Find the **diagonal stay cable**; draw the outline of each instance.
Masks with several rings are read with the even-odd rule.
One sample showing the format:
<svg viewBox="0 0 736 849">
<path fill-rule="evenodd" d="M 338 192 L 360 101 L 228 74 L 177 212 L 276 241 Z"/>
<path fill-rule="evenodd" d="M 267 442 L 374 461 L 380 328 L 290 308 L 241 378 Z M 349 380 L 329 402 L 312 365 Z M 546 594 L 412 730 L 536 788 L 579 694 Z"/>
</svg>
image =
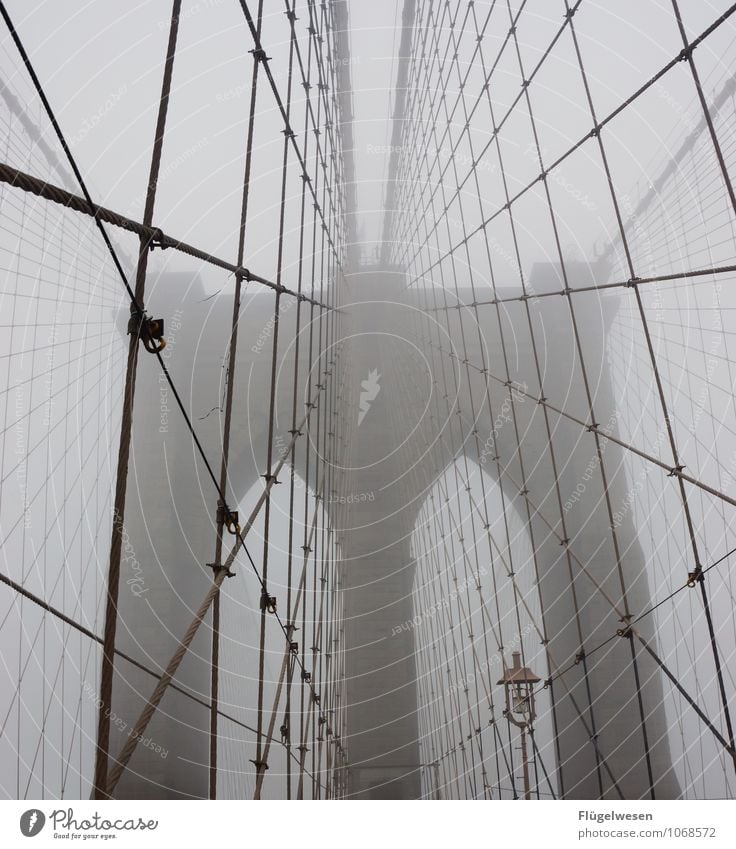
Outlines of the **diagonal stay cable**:
<svg viewBox="0 0 736 849">
<path fill-rule="evenodd" d="M 321 221 L 323 231 L 333 252 L 337 258 L 337 250 L 326 222 L 323 210 L 318 198 L 307 169 L 305 160 L 296 141 L 296 135 L 292 129 L 289 117 L 269 65 L 269 59 L 263 46 L 259 32 L 246 1 L 240 0 L 240 5 L 242 9 L 255 46 L 253 54 L 256 59 L 262 62 L 266 76 L 284 123 L 284 132 L 292 146 L 304 180 L 308 185 L 319 217 Z"/>
<path fill-rule="evenodd" d="M 736 3 L 734 3 L 697 37 L 690 42 L 689 47 L 682 50 L 625 100 L 603 118 L 587 133 L 549 165 L 545 173 L 541 173 L 521 189 L 506 202 L 487 217 L 473 230 L 467 232 L 462 241 L 452 247 L 426 268 L 425 273 L 429 272 L 475 234 L 483 230 L 494 220 L 530 191 L 552 171 L 565 161 L 587 141 L 598 136 L 601 130 L 609 124 L 623 111 L 646 92 L 671 69 L 684 60 L 727 20 L 736 12 Z M 457 192 L 461 191 L 465 182 L 470 178 L 470 172 L 450 199 L 448 206 L 453 202 Z M 492 137 L 481 152 L 481 158 L 492 141 Z M 408 289 L 413 284 L 408 284 Z"/>
<path fill-rule="evenodd" d="M 194 619 L 165 671 L 144 712 L 137 727 L 142 723 L 144 730 L 160 701 L 221 584 L 230 569 L 239 550 L 243 548 L 262 589 L 266 588 L 260 573 L 245 543 L 245 536 L 252 526 L 278 474 L 317 403 L 311 400 L 301 425 L 292 437 L 291 444 L 275 468 L 272 479 L 268 481 L 252 512 L 245 529 L 237 532 L 237 540 L 226 562 L 214 580 Z M 93 215 L 131 301 L 131 307 L 144 316 L 142 307 L 133 291 L 99 214 L 100 208 L 93 202 L 89 191 L 37 75 L 2 0 L 0 0 L 0 12 L 6 24 L 83 192 L 84 200 L 81 210 Z M 224 494 L 160 352 L 156 356 L 204 465 L 218 495 L 223 503 L 226 515 L 230 515 Z M 108 780 L 108 793 L 112 792 L 125 766 L 119 761 L 110 773 Z M 125 764 L 130 758 L 142 732 L 132 733 L 125 748 Z M 150 245 L 155 244 L 156 234 L 153 228 L 143 228 L 139 225 L 131 229 L 147 237 Z M 248 275 L 247 269 L 239 269 L 226 263 L 230 270 Z M 287 632 L 277 612 L 275 616 L 287 639 Z M 324 390 L 326 384 L 319 384 L 318 393 Z M 29 178 L 37 185 L 43 182 Z M 57 189 L 61 193 L 72 196 L 63 190 Z M 77 198 L 77 209 L 82 200 Z M 219 259 L 216 264 L 225 265 Z M 300 299 L 307 300 L 302 294 Z M 323 304 L 316 305 L 325 309 Z M 9 166 L 2 166 L 3 171 Z"/>
<path fill-rule="evenodd" d="M 104 222 L 136 234 L 148 240 L 152 248 L 159 247 L 163 249 L 170 248 L 232 273 L 249 282 L 256 282 L 278 292 L 309 302 L 324 309 L 331 309 L 327 305 L 294 291 L 288 287 L 280 285 L 239 265 L 207 252 L 166 234 L 159 228 L 144 224 L 95 203 L 88 197 L 81 197 L 69 191 L 15 168 L 7 163 L 0 163 L 0 181 L 22 190 L 89 216 L 93 217 L 99 227 Z M 125 274 L 119 267 L 120 272 L 125 280 Z M 126 284 L 129 294 L 132 290 Z"/>
<path fill-rule="evenodd" d="M 682 467 L 673 467 L 663 461 L 619 438 L 612 433 L 606 432 L 602 426 L 594 423 L 588 424 L 576 416 L 550 403 L 544 398 L 540 398 L 529 392 L 519 382 L 511 381 L 514 390 L 520 395 L 528 398 L 540 406 L 550 410 L 560 416 L 573 422 L 592 434 L 597 434 L 657 466 L 668 473 L 668 477 L 677 478 L 692 485 L 736 507 L 736 499 L 707 484 L 699 479 L 684 472 Z M 508 381 L 497 375 L 492 374 L 487 368 L 482 368 L 476 364 L 470 363 L 471 368 L 502 385 L 508 385 Z M 452 359 L 457 359 L 458 355 L 451 351 L 446 350 L 438 346 L 432 346 L 437 348 L 440 352 Z"/>
<path fill-rule="evenodd" d="M 88 189 L 31 62 L 7 12 L 4 3 L 0 0 L 0 13 L 4 19 L 29 74 L 84 194 L 84 209 L 79 210 L 93 215 L 130 298 L 132 306 L 142 314 L 143 310 L 137 300 L 115 250 L 103 225 L 102 218 L 98 213 L 101 209 L 92 200 Z M 218 480 L 206 455 L 177 389 L 160 353 L 156 353 L 157 358 L 200 455 L 219 497 L 226 505 L 226 500 Z M 241 544 L 262 586 L 260 574 L 245 544 L 245 532 L 240 531 L 233 553 Z M 144 228 L 142 224 L 131 228 L 143 236 L 147 235 L 152 245 L 155 238 L 155 228 Z M 0 179 L 9 182 L 5 177 L 7 170 L 16 171 L 5 165 L 0 165 Z M 245 277 L 248 270 L 227 263 L 227 267 L 234 272 L 241 272 Z M 308 420 L 312 407 L 308 404 L 309 409 L 303 420 L 302 427 Z M 257 504 L 257 511 L 265 499 L 263 493 Z M 301 427 L 292 438 L 292 444 L 300 434 Z M 248 527 L 252 525 L 256 515 L 252 515 L 249 520 Z M 285 461 L 286 454 L 277 467 L 279 470 Z M 264 489 L 264 493 L 268 493 L 272 481 Z M 30 178 L 35 183 L 42 185 L 42 181 Z M 58 188 L 63 195 L 74 196 Z M 234 553 L 227 559 L 231 565 Z M 309 300 L 307 296 L 299 295 L 300 299 Z M 327 308 L 324 304 L 314 304 L 320 307 Z M 251 275 L 249 279 L 256 279 Z"/>
<path fill-rule="evenodd" d="M 271 478 L 267 482 L 243 529 L 236 534 L 236 541 L 221 569 L 217 570 L 211 586 L 205 596 L 189 626 L 161 676 L 158 683 L 135 724 L 126 742 L 122 748 L 110 773 L 106 790 L 108 795 L 112 794 L 140 739 L 163 697 L 214 599 L 217 595 L 226 576 L 232 575 L 231 569 L 241 545 L 245 550 L 262 590 L 266 592 L 266 586 L 245 545 L 244 538 L 251 528 L 257 516 L 288 457 L 300 432 L 306 425 L 313 409 L 317 406 L 316 402 L 311 402 L 298 430 L 292 437 L 278 464 L 274 467 Z M 286 640 L 290 639 L 288 630 L 277 611 L 273 615 L 282 631 Z M 296 661 L 302 670 L 304 669 L 302 660 L 297 657 Z M 310 682 L 309 687 L 312 697 L 314 696 L 314 686 Z"/>
<path fill-rule="evenodd" d="M 73 618 L 67 615 L 5 574 L 0 571 L 0 582 L 14 591 L 97 644 L 102 645 L 103 638 Z M 154 678 L 159 678 L 161 673 L 148 666 L 125 652 L 115 648 L 115 655 L 119 657 L 141 671 Z M 209 709 L 211 704 L 185 688 L 172 682 L 171 688 L 188 699 Z M 218 709 L 218 715 L 253 733 L 257 733 L 256 729 L 248 725 L 225 711 Z"/>
<path fill-rule="evenodd" d="M 21 584 L 0 571 L 0 582 L 80 633 L 98 644 L 103 645 L 103 638 L 94 632 L 26 588 Z M 157 671 L 119 649 L 115 649 L 114 654 L 141 671 L 154 678 L 161 678 L 161 672 Z M 191 692 L 187 689 L 171 681 L 169 686 L 184 697 L 208 709 L 212 707 L 211 703 Z M 228 713 L 218 708 L 217 715 L 257 735 L 257 730 Z M 298 764 L 298 758 L 290 752 L 290 757 Z M 267 738 L 269 743 L 274 738 Z"/>
</svg>

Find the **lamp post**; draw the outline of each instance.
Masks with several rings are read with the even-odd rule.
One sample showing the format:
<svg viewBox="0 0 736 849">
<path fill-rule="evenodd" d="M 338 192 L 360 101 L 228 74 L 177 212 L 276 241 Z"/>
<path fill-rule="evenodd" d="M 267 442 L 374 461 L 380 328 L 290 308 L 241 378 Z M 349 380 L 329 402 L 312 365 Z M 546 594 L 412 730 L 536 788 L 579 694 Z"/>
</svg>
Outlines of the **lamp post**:
<svg viewBox="0 0 736 849">
<path fill-rule="evenodd" d="M 496 683 L 504 686 L 506 706 L 503 715 L 512 723 L 520 729 L 524 791 L 524 799 L 531 799 L 526 738 L 526 732 L 535 718 L 534 687 L 541 679 L 528 668 L 521 665 L 521 656 L 519 652 L 512 652 L 512 666 L 505 668 L 504 676 Z"/>
</svg>

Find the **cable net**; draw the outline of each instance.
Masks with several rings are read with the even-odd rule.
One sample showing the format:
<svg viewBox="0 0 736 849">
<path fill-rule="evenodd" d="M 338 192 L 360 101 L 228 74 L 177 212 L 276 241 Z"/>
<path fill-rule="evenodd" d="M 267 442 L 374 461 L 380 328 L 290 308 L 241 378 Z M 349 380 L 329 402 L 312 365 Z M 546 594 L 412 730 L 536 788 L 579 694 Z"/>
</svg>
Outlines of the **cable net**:
<svg viewBox="0 0 736 849">
<path fill-rule="evenodd" d="M 733 742 L 729 703 L 734 684 L 732 581 L 728 563 L 734 547 L 731 340 L 724 320 L 735 305 L 729 292 L 734 260 L 733 134 L 732 9 L 638 2 L 608 11 L 590 3 L 509 3 L 437 4 L 419 1 L 411 5 L 406 100 L 397 122 L 387 194 L 391 241 L 383 247 L 390 262 L 408 269 L 408 284 L 431 317 L 420 334 L 447 377 L 440 392 L 461 398 L 437 414 L 457 413 L 466 423 L 447 432 L 455 462 L 438 476 L 413 536 L 418 573 L 411 629 L 416 632 L 424 795 L 429 798 L 608 797 L 730 797 L 733 792 Z M 503 685 L 514 651 L 543 681 L 534 687 L 537 718 L 520 733 Z M 559 558 L 547 549 L 552 540 L 567 553 Z M 621 715 L 630 711 L 637 721 L 624 728 Z M 664 682 L 662 691 L 646 693 L 653 680 Z M 565 745 L 566 723 L 577 728 Z"/>
<path fill-rule="evenodd" d="M 0 705 L 0 787 L 8 797 L 343 798 L 376 766 L 351 762 L 349 716 L 373 706 L 347 704 L 350 686 L 382 671 L 376 704 L 416 688 L 417 763 L 378 765 L 373 791 L 418 772 L 424 798 L 731 798 L 736 760 L 731 710 L 736 671 L 732 564 L 736 471 L 730 316 L 734 255 L 734 5 L 626 1 L 610 11 L 590 1 L 405 2 L 381 246 L 357 244 L 345 4 L 287 1 L 277 13 L 262 3 L 206 4 L 181 16 L 179 2 L 163 4 L 154 37 L 157 60 L 142 74 L 125 52 L 110 66 L 111 95 L 73 131 L 74 97 L 54 120 L 31 58 L 13 27 L 2 50 L 0 227 L 3 397 L 0 611 L 3 683 Z M 422 497 L 408 552 L 413 616 L 379 637 L 414 647 L 389 670 L 364 670 L 346 648 L 344 599 L 350 548 L 377 544 L 350 523 L 361 476 L 347 461 L 360 453 L 356 428 L 380 392 L 392 402 L 385 422 L 395 434 L 424 411 L 393 466 Z M 347 272 L 405 275 L 404 312 L 383 317 L 385 374 L 355 375 L 342 315 Z M 167 349 L 129 358 L 129 316 L 135 280 L 134 318 L 163 318 Z M 131 464 L 117 460 L 132 415 Z M 114 212 L 94 218 L 87 189 Z M 126 370 L 135 377 L 135 408 L 126 403 Z M 415 681 L 392 682 L 397 669 L 416 668 Z M 427 386 L 412 378 L 428 368 Z"/>
</svg>

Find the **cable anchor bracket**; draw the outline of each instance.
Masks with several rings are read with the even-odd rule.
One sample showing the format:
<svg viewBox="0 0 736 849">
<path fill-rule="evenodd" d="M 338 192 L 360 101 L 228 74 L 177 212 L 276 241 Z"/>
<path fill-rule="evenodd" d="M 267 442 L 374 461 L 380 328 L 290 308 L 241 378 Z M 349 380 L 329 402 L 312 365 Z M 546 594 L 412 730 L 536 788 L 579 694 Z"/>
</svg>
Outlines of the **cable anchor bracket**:
<svg viewBox="0 0 736 849">
<path fill-rule="evenodd" d="M 264 586 L 261 593 L 260 608 L 262 612 L 268 612 L 274 614 L 276 613 L 277 603 L 276 597 L 269 595 L 268 591 Z"/>
<path fill-rule="evenodd" d="M 239 536 L 241 532 L 239 521 L 239 516 L 238 511 L 233 511 L 229 510 L 224 502 L 218 501 L 216 521 L 218 525 L 226 528 L 229 533 L 235 536 Z"/>
<path fill-rule="evenodd" d="M 164 336 L 164 318 L 153 319 L 146 315 L 144 311 L 131 307 L 131 315 L 128 324 L 128 335 L 136 335 L 149 353 L 157 354 L 164 350 L 166 343 Z"/>
</svg>

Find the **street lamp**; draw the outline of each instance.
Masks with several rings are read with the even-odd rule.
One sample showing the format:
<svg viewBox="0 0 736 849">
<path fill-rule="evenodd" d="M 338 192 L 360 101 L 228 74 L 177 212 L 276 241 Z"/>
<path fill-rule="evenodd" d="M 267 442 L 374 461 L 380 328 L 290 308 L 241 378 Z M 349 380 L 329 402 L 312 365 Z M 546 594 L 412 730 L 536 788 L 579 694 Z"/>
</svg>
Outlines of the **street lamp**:
<svg viewBox="0 0 736 849">
<path fill-rule="evenodd" d="M 541 679 L 528 668 L 521 665 L 521 656 L 519 652 L 512 652 L 512 667 L 506 667 L 503 677 L 496 684 L 504 686 L 506 707 L 503 713 L 508 720 L 520 729 L 523 773 L 524 789 L 524 799 L 531 799 L 526 740 L 526 733 L 535 718 L 534 687 Z"/>
</svg>

